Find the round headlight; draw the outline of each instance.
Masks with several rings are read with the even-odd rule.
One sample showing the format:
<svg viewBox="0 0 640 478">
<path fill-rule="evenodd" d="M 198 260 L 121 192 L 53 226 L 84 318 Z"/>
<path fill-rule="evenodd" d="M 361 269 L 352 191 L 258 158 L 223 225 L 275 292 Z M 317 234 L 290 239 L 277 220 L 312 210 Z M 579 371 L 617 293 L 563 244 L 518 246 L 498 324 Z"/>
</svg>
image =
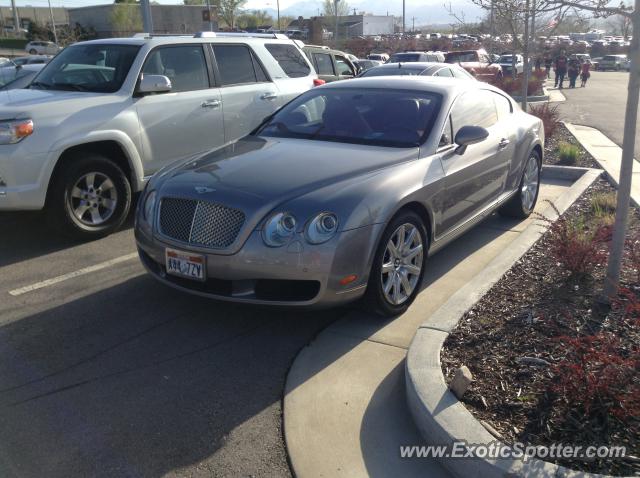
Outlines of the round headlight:
<svg viewBox="0 0 640 478">
<path fill-rule="evenodd" d="M 144 206 L 143 215 L 144 219 L 148 222 L 152 222 L 153 215 L 155 207 L 156 199 L 157 194 L 156 191 L 152 191 L 146 196 Z"/>
<path fill-rule="evenodd" d="M 312 244 L 320 244 L 329 240 L 334 236 L 338 229 L 338 218 L 334 213 L 324 212 L 319 214 L 309 222 L 306 228 L 305 234 L 306 240 Z"/>
<path fill-rule="evenodd" d="M 267 220 L 262 232 L 263 240 L 267 246 L 274 247 L 279 247 L 284 245 L 292 238 L 295 233 L 297 223 L 295 217 L 291 214 L 287 212 L 281 212 L 273 215 Z"/>
</svg>

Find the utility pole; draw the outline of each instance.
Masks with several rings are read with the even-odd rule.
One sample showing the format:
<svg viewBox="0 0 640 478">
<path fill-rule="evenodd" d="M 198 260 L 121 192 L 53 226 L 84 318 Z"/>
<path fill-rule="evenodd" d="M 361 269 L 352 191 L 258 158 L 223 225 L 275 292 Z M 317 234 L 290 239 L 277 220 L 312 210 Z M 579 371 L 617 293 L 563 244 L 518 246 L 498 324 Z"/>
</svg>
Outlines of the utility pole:
<svg viewBox="0 0 640 478">
<path fill-rule="evenodd" d="M 206 4 L 208 13 L 209 23 L 209 31 L 213 31 L 213 23 L 211 17 L 211 9 L 210 0 L 206 0 Z"/>
<path fill-rule="evenodd" d="M 52 8 L 51 5 L 51 0 L 48 0 L 49 11 L 51 20 L 52 30 L 54 37 L 54 41 L 57 45 L 58 43 L 57 32 L 56 30 L 55 21 Z"/>
<path fill-rule="evenodd" d="M 281 30 L 280 17 L 280 4 L 279 0 L 277 0 L 277 18 L 278 34 Z"/>
<path fill-rule="evenodd" d="M 528 87 L 530 74 L 529 67 L 529 47 L 530 39 L 529 30 L 530 0 L 526 0 L 525 4 L 524 21 L 524 33 L 523 37 L 524 43 L 523 59 L 524 65 L 523 77 L 521 106 L 523 111 L 527 112 L 527 105 Z M 512 68 L 515 72 L 516 68 L 515 56 L 514 57 Z"/>
<path fill-rule="evenodd" d="M 412 32 L 415 32 L 415 17 L 416 16 L 412 17 Z"/>
<path fill-rule="evenodd" d="M 12 9 L 14 26 L 14 33 L 17 37 L 18 36 L 20 29 L 20 27 L 18 13 L 15 3 L 15 0 L 11 0 Z"/>
<path fill-rule="evenodd" d="M 633 167 L 640 86 L 640 0 L 635 0 L 635 7 L 632 15 L 633 35 L 630 47 L 631 64 L 628 85 L 628 93 L 626 106 L 620 175 L 617 196 L 616 214 L 604 288 L 604 300 L 611 300 L 617 295 L 626 234 L 628 225 L 628 218 Z"/>
<path fill-rule="evenodd" d="M 339 0 L 334 0 L 335 23 L 334 40 L 336 48 L 337 48 L 338 44 L 337 45 L 338 39 L 338 4 Z"/>
<path fill-rule="evenodd" d="M 405 23 L 405 15 L 406 9 L 405 0 L 403 0 L 402 9 L 402 33 L 405 33 L 406 24 Z"/>
<path fill-rule="evenodd" d="M 153 34 L 153 25 L 150 7 L 149 0 L 141 0 L 140 5 L 142 10 L 143 24 L 143 30 L 147 33 L 151 35 Z"/>
</svg>

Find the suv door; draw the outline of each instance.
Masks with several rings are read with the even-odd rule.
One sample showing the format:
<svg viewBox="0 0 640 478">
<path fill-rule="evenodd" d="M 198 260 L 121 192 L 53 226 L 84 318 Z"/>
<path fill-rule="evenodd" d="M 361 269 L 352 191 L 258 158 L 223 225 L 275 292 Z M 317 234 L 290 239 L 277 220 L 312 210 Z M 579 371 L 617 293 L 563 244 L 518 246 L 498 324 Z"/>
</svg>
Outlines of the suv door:
<svg viewBox="0 0 640 478">
<path fill-rule="evenodd" d="M 232 141 L 246 135 L 261 123 L 263 119 L 277 109 L 279 93 L 277 86 L 272 82 L 250 47 L 244 44 L 212 44 L 215 60 L 214 68 L 221 88 L 224 118 L 224 128 L 225 142 Z"/>
<path fill-rule="evenodd" d="M 499 197 L 502 192 L 506 168 L 499 144 L 503 137 L 502 127 L 498 123 L 498 117 L 495 104 L 490 92 L 481 90 L 464 93 L 457 98 L 450 114 L 451 141 L 455 141 L 455 136 L 461 127 L 471 125 L 485 127 L 490 135 L 482 142 L 469 146 L 463 155 L 456 154 L 453 147 L 442 155 L 442 163 L 445 174 L 445 190 L 442 221 L 442 231 L 449 231 L 471 219 Z"/>
<path fill-rule="evenodd" d="M 202 44 L 183 44 L 158 47 L 149 53 L 142 68 L 141 74 L 155 74 L 168 76 L 172 83 L 171 92 L 134 98 L 141 131 L 141 138 L 145 159 L 145 175 L 151 174 L 170 162 L 212 149 L 224 144 L 224 128 L 220 90 L 212 86 L 209 67 L 204 49 Z"/>
<path fill-rule="evenodd" d="M 336 63 L 336 72 L 339 80 L 354 78 L 356 75 L 355 69 L 349 60 L 345 57 L 341 55 L 336 54 L 334 58 Z"/>
<path fill-rule="evenodd" d="M 318 75 L 318 78 L 328 82 L 336 81 L 338 79 L 330 52 L 312 52 L 311 54 L 313 61 L 314 66 Z"/>
</svg>

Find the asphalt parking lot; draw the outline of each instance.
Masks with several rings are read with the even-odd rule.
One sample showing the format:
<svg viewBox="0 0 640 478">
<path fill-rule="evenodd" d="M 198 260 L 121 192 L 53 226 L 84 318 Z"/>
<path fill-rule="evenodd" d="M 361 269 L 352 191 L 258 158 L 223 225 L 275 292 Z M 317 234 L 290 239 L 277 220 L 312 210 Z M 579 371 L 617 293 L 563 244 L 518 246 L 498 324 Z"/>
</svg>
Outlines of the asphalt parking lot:
<svg viewBox="0 0 640 478">
<path fill-rule="evenodd" d="M 619 146 L 622 146 L 629 72 L 593 71 L 586 88 L 565 89 L 561 90 L 567 98 L 566 102 L 558 103 L 562 120 L 575 124 L 586 125 L 600 129 L 606 135 Z M 640 135 L 637 135 L 635 145 L 636 157 L 640 156 Z"/>
<path fill-rule="evenodd" d="M 42 216 L 31 213 L 0 213 L 2 244 L 0 256 L 0 477 L 49 476 L 290 476 L 281 433 L 281 399 L 286 373 L 297 352 L 328 324 L 346 313 L 343 309 L 320 312 L 262 309 L 217 303 L 173 291 L 146 275 L 136 256 L 131 225 L 113 236 L 91 243 L 75 244 L 53 236 L 42 224 Z"/>
</svg>

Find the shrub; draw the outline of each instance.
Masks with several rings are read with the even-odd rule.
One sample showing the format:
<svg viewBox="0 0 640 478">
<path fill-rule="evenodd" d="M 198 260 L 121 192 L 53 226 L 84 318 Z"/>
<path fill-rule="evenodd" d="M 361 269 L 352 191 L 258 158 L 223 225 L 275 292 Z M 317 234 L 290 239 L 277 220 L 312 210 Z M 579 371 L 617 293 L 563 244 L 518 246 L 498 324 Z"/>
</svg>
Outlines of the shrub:
<svg viewBox="0 0 640 478">
<path fill-rule="evenodd" d="M 612 226 L 615 221 L 615 215 L 617 202 L 616 193 L 596 193 L 591 200 L 591 211 L 594 217 L 602 224 Z"/>
<path fill-rule="evenodd" d="M 490 83 L 512 96 L 521 96 L 522 88 L 524 79 L 521 75 L 514 79 L 513 77 L 507 75 L 494 79 Z M 532 95 L 539 94 L 542 90 L 543 80 L 536 77 L 530 77 L 527 87 L 527 94 Z"/>
<path fill-rule="evenodd" d="M 640 233 L 634 238 L 628 239 L 628 243 L 629 257 L 633 268 L 634 268 L 637 275 L 637 282 L 640 282 Z"/>
<path fill-rule="evenodd" d="M 581 275 L 590 273 L 598 265 L 604 263 L 607 257 L 607 252 L 602 250 L 601 246 L 610 240 L 612 229 L 610 225 L 597 224 L 591 228 L 586 227 L 583 220 L 579 219 L 571 220 L 561 216 L 557 221 L 553 222 L 546 218 L 542 217 L 543 221 L 550 224 L 549 231 L 550 235 L 549 244 L 549 251 L 556 261 L 562 265 L 565 269 L 573 275 Z"/>
<path fill-rule="evenodd" d="M 540 105 L 530 105 L 530 114 L 537 117 L 542 120 L 544 127 L 545 139 L 551 138 L 555 133 L 560 124 L 559 118 L 558 105 L 552 106 L 547 102 Z"/>
<path fill-rule="evenodd" d="M 571 405 L 581 407 L 588 418 L 607 418 L 613 416 L 624 422 L 640 415 L 640 350 L 637 345 L 626 351 L 613 333 L 600 333 L 595 335 L 574 338 L 561 336 L 558 340 L 563 344 L 566 354 L 563 360 L 553 365 L 552 370 L 554 377 L 550 389 Z"/>
<path fill-rule="evenodd" d="M 568 143 L 564 142 L 559 144 L 557 150 L 559 158 L 561 163 L 573 165 L 576 164 L 579 154 L 579 148 L 575 145 Z"/>
</svg>

